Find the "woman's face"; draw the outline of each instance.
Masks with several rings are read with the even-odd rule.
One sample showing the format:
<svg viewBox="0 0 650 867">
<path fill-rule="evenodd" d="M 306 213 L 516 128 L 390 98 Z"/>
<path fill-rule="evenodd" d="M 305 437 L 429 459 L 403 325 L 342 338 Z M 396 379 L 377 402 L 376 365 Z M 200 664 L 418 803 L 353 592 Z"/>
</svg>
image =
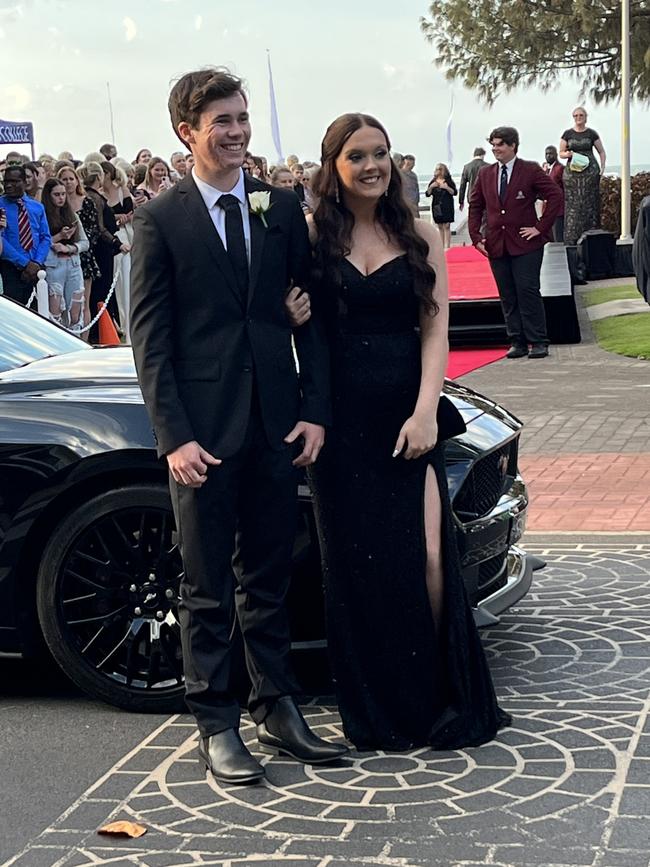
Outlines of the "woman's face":
<svg viewBox="0 0 650 867">
<path fill-rule="evenodd" d="M 390 181 L 392 164 L 386 139 L 382 131 L 373 127 L 363 126 L 349 137 L 335 161 L 335 167 L 343 191 L 350 196 L 363 199 L 377 199 L 386 192 Z"/>
<path fill-rule="evenodd" d="M 290 171 L 288 169 L 285 171 L 278 172 L 274 185 L 278 187 L 282 187 L 290 189 L 293 189 L 293 177 Z"/>
<path fill-rule="evenodd" d="M 76 194 L 77 184 L 77 180 L 73 172 L 64 169 L 60 176 L 60 180 L 65 189 L 67 196 L 70 196 Z"/>
<path fill-rule="evenodd" d="M 144 149 L 139 153 L 137 162 L 139 163 L 148 164 L 152 157 L 151 151 Z"/>
<path fill-rule="evenodd" d="M 582 109 L 576 109 L 573 113 L 573 118 L 575 126 L 580 126 L 586 124 L 587 116 L 586 112 Z"/>
<path fill-rule="evenodd" d="M 168 176 L 168 172 L 166 166 L 162 163 L 156 163 L 151 170 L 151 175 L 154 180 L 158 183 Z"/>
<path fill-rule="evenodd" d="M 53 187 L 50 192 L 50 196 L 53 204 L 55 207 L 60 208 L 64 206 L 66 201 L 66 190 L 64 184 L 60 183 Z"/>
<path fill-rule="evenodd" d="M 37 177 L 33 171 L 29 168 L 25 168 L 26 179 L 25 184 L 25 188 L 28 193 L 34 192 L 37 188 Z"/>
</svg>

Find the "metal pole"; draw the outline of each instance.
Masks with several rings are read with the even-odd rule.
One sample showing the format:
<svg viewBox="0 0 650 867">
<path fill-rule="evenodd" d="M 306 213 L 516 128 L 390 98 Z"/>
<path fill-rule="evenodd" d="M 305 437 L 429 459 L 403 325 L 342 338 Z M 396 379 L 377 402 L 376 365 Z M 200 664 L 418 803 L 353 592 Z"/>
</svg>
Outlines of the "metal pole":
<svg viewBox="0 0 650 867">
<path fill-rule="evenodd" d="M 115 139 L 114 124 L 112 102 L 111 98 L 110 83 L 106 82 L 108 98 L 108 104 L 110 121 L 111 139 L 111 143 L 115 145 Z"/>
<path fill-rule="evenodd" d="M 621 144 L 621 231 L 620 242 L 626 242 L 631 240 L 630 228 L 631 214 L 630 159 L 630 0 L 621 0 Z"/>
</svg>

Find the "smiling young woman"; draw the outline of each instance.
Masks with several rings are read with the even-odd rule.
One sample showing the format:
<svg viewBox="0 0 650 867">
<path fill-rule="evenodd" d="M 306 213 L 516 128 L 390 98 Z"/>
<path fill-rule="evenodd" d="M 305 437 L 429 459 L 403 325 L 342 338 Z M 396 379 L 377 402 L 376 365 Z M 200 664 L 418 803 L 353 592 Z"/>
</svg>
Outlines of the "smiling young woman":
<svg viewBox="0 0 650 867">
<path fill-rule="evenodd" d="M 365 114 L 345 114 L 330 124 L 322 144 L 321 168 L 314 187 L 319 203 L 310 222 L 317 271 L 311 288 L 315 311 L 324 311 L 329 337 L 333 399 L 333 422 L 320 458 L 311 471 L 322 552 L 330 655 L 345 733 L 360 750 L 404 750 L 427 745 L 446 750 L 490 741 L 509 718 L 498 708 L 489 672 L 465 594 L 444 471 L 443 440 L 464 428 L 463 421 L 440 394 L 446 368 L 448 311 L 445 259 L 438 229 L 416 218 L 403 196 L 401 174 L 391 159 L 388 135 L 377 119 Z"/>
</svg>

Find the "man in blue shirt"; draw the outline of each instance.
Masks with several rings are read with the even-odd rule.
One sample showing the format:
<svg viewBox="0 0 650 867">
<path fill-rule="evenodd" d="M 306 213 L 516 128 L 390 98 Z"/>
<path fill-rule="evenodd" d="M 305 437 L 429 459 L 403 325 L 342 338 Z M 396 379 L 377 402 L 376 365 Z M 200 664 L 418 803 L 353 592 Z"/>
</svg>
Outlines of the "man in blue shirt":
<svg viewBox="0 0 650 867">
<path fill-rule="evenodd" d="M 4 179 L 5 195 L 0 197 L 0 207 L 5 211 L 7 224 L 2 236 L 2 251 L 0 255 L 0 270 L 5 295 L 24 304 L 28 301 L 37 278 L 38 271 L 44 268 L 44 263 L 51 246 L 51 238 L 44 208 L 39 202 L 25 195 L 26 174 L 23 165 L 9 165 L 5 171 Z"/>
</svg>

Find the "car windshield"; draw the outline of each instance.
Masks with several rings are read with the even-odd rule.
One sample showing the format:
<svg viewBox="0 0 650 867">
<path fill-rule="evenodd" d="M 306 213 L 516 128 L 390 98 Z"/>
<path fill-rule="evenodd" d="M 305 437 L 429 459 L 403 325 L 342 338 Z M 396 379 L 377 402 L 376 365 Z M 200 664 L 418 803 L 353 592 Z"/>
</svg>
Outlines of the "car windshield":
<svg viewBox="0 0 650 867">
<path fill-rule="evenodd" d="M 83 351 L 91 351 L 91 347 L 79 338 L 34 312 L 13 301 L 0 297 L 0 373 L 25 365 L 41 358 Z"/>
</svg>

